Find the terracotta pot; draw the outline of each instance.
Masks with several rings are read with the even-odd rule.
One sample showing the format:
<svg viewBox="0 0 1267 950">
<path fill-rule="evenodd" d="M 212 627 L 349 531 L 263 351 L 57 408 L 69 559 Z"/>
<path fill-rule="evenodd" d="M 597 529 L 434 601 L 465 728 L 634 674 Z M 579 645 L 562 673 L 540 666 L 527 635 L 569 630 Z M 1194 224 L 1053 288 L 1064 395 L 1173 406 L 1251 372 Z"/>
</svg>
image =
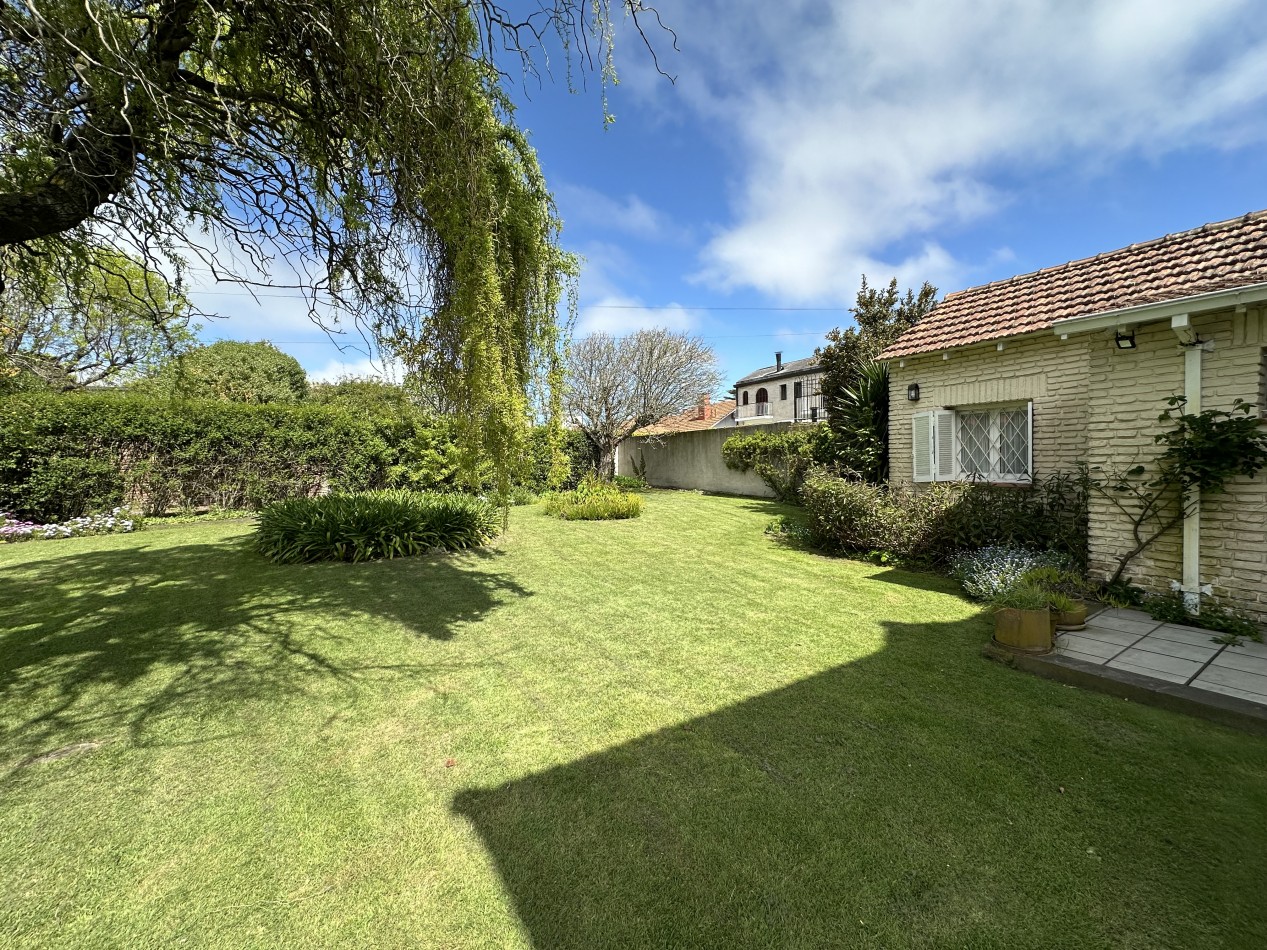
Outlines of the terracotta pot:
<svg viewBox="0 0 1267 950">
<path fill-rule="evenodd" d="M 1011 608 L 998 608 L 995 613 L 995 626 L 994 643 L 1013 651 L 1027 653 L 1045 653 L 1052 649 L 1053 636 L 1051 613 L 1047 609 L 1037 610 L 1022 610 Z"/>
<path fill-rule="evenodd" d="M 1088 610 L 1085 602 L 1079 602 L 1073 611 L 1053 612 L 1053 617 L 1056 629 L 1063 631 L 1076 631 L 1085 629 Z"/>
</svg>

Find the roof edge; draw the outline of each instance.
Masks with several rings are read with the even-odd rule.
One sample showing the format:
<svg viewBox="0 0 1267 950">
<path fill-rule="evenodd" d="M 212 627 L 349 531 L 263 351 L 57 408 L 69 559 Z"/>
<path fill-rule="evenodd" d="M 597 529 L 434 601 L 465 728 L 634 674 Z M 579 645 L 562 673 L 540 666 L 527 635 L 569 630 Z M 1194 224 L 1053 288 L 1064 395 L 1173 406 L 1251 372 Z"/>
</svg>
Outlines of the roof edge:
<svg viewBox="0 0 1267 950">
<path fill-rule="evenodd" d="M 1227 307 L 1267 300 L 1267 281 L 1220 290 L 1084 315 L 1059 319 L 1051 323 L 1050 330 L 1059 335 L 1086 332 L 1114 327 L 1128 326 L 1161 320 L 1182 314 L 1223 309 Z"/>
</svg>

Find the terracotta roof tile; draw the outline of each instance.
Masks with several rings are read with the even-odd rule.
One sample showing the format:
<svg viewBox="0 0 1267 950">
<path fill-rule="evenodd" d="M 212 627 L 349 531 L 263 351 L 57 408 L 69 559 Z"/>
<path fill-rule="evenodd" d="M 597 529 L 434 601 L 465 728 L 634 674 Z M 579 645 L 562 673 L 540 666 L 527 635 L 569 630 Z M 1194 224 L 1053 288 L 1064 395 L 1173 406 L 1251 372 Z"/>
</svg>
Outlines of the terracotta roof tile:
<svg viewBox="0 0 1267 950">
<path fill-rule="evenodd" d="M 655 425 L 646 427 L 635 432 L 636 436 L 673 434 L 683 432 L 709 429 L 736 408 L 736 400 L 723 400 L 706 406 L 704 419 L 700 419 L 700 407 L 696 406 L 682 413 L 668 417 Z"/>
<path fill-rule="evenodd" d="M 883 360 L 989 341 L 1049 328 L 1058 319 L 1099 313 L 1267 281 L 1267 210 L 1258 212 L 1004 280 L 948 294 L 931 313 L 881 354 Z"/>
</svg>

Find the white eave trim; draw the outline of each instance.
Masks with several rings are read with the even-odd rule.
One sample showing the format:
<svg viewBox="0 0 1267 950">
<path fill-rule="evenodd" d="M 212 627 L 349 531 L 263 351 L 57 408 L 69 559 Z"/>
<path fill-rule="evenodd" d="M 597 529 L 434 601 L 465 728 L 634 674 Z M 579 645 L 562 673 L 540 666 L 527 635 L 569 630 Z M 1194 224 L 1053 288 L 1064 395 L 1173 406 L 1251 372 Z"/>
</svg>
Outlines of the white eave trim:
<svg viewBox="0 0 1267 950">
<path fill-rule="evenodd" d="M 1052 323 L 1052 330 L 1058 335 L 1062 335 L 1129 326 L 1168 319 L 1175 316 L 1229 308 L 1267 300 L 1267 282 L 1228 289 L 1086 315 L 1061 319 Z"/>
</svg>

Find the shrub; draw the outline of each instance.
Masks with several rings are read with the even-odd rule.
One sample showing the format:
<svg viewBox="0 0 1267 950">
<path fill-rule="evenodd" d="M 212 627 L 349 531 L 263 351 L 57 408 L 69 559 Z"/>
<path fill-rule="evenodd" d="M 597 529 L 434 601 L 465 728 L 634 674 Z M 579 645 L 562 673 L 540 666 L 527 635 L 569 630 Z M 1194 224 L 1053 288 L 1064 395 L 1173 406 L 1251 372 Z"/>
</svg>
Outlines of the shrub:
<svg viewBox="0 0 1267 950">
<path fill-rule="evenodd" d="M 742 472 L 755 471 L 781 501 L 794 502 L 798 500 L 802 483 L 812 467 L 830 462 L 834 454 L 832 433 L 825 422 L 810 426 L 800 426 L 774 433 L 759 432 L 733 436 L 726 440 L 722 448 L 723 459 L 728 468 Z"/>
<path fill-rule="evenodd" d="M 1234 641 L 1245 636 L 1261 643 L 1263 636 L 1261 627 L 1247 614 L 1232 611 L 1212 601 L 1206 601 L 1201 604 L 1199 613 L 1193 614 L 1189 610 L 1180 590 L 1173 590 L 1165 594 L 1149 595 L 1143 599 L 1142 605 L 1152 618 L 1164 623 L 1181 624 L 1225 634 Z"/>
<path fill-rule="evenodd" d="M 961 554 L 952 561 L 950 573 L 962 586 L 968 595 L 978 599 L 989 600 L 1025 581 L 1041 587 L 1043 575 L 1036 572 L 1045 568 L 1059 571 L 1064 562 L 1060 555 L 1052 552 L 1042 552 L 1006 545 L 993 545 L 972 552 Z"/>
<path fill-rule="evenodd" d="M 615 475 L 611 482 L 617 487 L 626 491 L 640 491 L 645 490 L 649 487 L 647 483 L 643 478 L 631 476 Z"/>
<path fill-rule="evenodd" d="M 1058 552 L 1073 569 L 1082 570 L 1086 557 L 1086 492 L 1080 477 L 1054 476 L 1034 489 L 983 485 L 934 484 L 919 488 L 878 486 L 843 479 L 822 468 L 809 471 L 801 488 L 801 500 L 809 515 L 811 530 L 821 547 L 853 553 L 882 552 L 890 556 L 935 565 L 946 565 L 960 552 L 996 545 Z"/>
<path fill-rule="evenodd" d="M 256 549 L 278 563 L 299 563 L 331 560 L 356 562 L 412 556 L 436 550 L 461 550 L 482 545 L 497 534 L 501 519 L 497 508 L 484 499 L 455 494 L 428 494 L 397 490 L 290 499 L 268 506 L 260 514 L 255 536 Z"/>
<path fill-rule="evenodd" d="M 125 508 L 117 507 L 109 512 L 74 518 L 63 522 L 42 524 L 20 520 L 10 514 L 0 513 L 0 541 L 8 543 L 23 541 L 63 539 L 73 537 L 119 533 L 127 533 L 140 529 L 142 521 Z"/>
<path fill-rule="evenodd" d="M 575 489 L 546 495 L 544 508 L 548 514 L 567 520 L 611 520 L 632 518 L 640 515 L 642 508 L 642 498 L 637 494 L 621 490 L 615 485 L 601 480 L 594 476 L 587 476 Z"/>
</svg>

